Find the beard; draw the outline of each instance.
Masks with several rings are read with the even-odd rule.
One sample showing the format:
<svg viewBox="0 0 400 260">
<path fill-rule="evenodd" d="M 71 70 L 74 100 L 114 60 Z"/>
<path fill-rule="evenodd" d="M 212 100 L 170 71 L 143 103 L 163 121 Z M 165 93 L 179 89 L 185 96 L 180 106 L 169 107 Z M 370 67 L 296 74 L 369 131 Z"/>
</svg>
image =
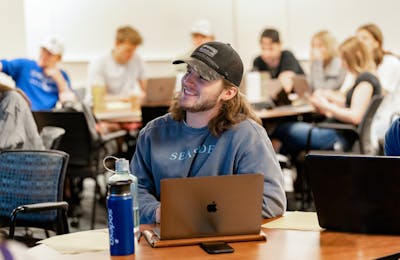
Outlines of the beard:
<svg viewBox="0 0 400 260">
<path fill-rule="evenodd" d="M 206 101 L 201 99 L 201 95 L 197 97 L 197 100 L 188 104 L 185 101 L 184 92 L 182 89 L 179 100 L 179 104 L 182 109 L 188 112 L 202 112 L 210 110 L 217 106 L 217 105 L 219 101 L 219 97 L 222 92 L 222 89 L 218 94 L 214 95 L 216 96 L 208 97 Z"/>
</svg>

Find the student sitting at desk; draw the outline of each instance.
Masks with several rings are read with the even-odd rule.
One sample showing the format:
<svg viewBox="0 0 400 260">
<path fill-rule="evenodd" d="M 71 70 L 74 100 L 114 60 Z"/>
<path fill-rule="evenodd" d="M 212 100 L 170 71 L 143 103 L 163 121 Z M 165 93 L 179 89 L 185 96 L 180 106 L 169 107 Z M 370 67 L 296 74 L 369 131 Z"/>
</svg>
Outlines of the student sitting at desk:
<svg viewBox="0 0 400 260">
<path fill-rule="evenodd" d="M 354 74 L 356 81 L 353 86 L 342 99 L 342 103 L 335 100 L 331 100 L 326 96 L 317 91 L 313 95 L 310 100 L 317 110 L 328 118 L 328 121 L 348 123 L 358 125 L 361 121 L 373 96 L 381 94 L 381 86 L 375 74 L 375 65 L 371 56 L 365 45 L 354 37 L 351 37 L 341 44 L 339 50 L 343 65 L 348 72 Z M 280 153 L 285 154 L 290 154 L 292 158 L 296 158 L 298 154 L 306 149 L 308 135 L 311 128 L 312 124 L 301 122 L 287 123 L 278 126 L 272 136 L 274 139 L 274 147 L 278 150 L 280 145 Z M 351 137 L 332 129 L 314 128 L 311 137 L 311 143 L 309 149 L 316 150 L 331 150 L 338 145 L 345 149 L 350 149 L 353 141 Z"/>
<path fill-rule="evenodd" d="M 136 91 L 140 95 L 144 95 L 147 83 L 145 71 L 145 64 L 141 57 L 136 51 L 143 41 L 141 35 L 133 28 L 129 26 L 119 27 L 116 33 L 115 44 L 114 49 L 110 52 L 93 60 L 89 65 L 88 72 L 87 89 L 85 98 L 85 102 L 89 104 L 91 103 L 92 96 L 91 89 L 94 85 L 103 85 L 106 89 L 106 94 L 111 95 L 119 95 L 122 97 L 128 98 L 135 93 L 135 88 L 137 82 L 139 83 L 141 90 Z"/>
<path fill-rule="evenodd" d="M 60 39 L 53 37 L 49 37 L 41 44 L 40 55 L 38 61 L 27 59 L 0 60 L 0 70 L 12 77 L 15 82 L 17 87 L 21 89 L 27 96 L 31 103 L 31 108 L 33 111 L 44 110 L 48 110 L 54 108 L 58 100 L 59 101 L 63 102 L 77 99 L 71 90 L 70 81 L 66 72 L 58 68 L 57 66 L 61 59 L 64 50 L 64 46 Z"/>
<path fill-rule="evenodd" d="M 310 54 L 311 66 L 309 80 L 310 86 L 312 90 L 321 89 L 337 90 L 341 85 L 344 79 L 345 75 L 345 71 L 341 64 L 340 58 L 337 55 L 337 48 L 335 39 L 331 33 L 327 31 L 320 31 L 313 35 L 311 42 L 311 56 Z"/>
<path fill-rule="evenodd" d="M 282 173 L 269 139 L 265 130 L 238 88 L 242 79 L 243 67 L 241 59 L 235 50 L 228 44 L 217 42 L 209 42 L 198 47 L 189 58 L 175 61 L 174 64 L 187 63 L 187 71 L 182 80 L 182 91 L 170 108 L 171 112 L 150 122 L 140 131 L 134 156 L 131 165 L 132 171 L 138 177 L 139 199 L 141 224 L 159 222 L 162 215 L 160 211 L 160 181 L 165 178 L 184 178 L 198 176 L 205 176 L 252 173 L 264 173 L 264 189 L 262 213 L 263 217 L 272 217 L 284 214 L 286 203 Z"/>
<path fill-rule="evenodd" d="M 275 79 L 278 78 L 282 85 L 284 89 L 287 93 L 291 92 L 293 87 L 293 82 L 292 80 L 293 76 L 297 74 L 304 75 L 304 72 L 300 64 L 293 54 L 293 53 L 287 50 L 282 50 L 282 45 L 280 39 L 279 32 L 274 29 L 265 29 L 261 35 L 260 40 L 260 44 L 262 52 L 260 56 L 256 57 L 253 62 L 253 71 L 266 71 L 271 74 L 271 78 Z"/>
</svg>

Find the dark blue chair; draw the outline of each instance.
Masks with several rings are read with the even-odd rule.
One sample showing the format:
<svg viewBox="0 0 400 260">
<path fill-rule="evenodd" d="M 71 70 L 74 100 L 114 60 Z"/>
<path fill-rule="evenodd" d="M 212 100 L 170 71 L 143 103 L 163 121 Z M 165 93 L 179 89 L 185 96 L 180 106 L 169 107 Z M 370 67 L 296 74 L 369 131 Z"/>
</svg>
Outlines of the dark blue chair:
<svg viewBox="0 0 400 260">
<path fill-rule="evenodd" d="M 0 226 L 5 227 L 10 226 L 9 238 L 13 239 L 16 226 L 41 228 L 46 230 L 46 235 L 48 236 L 47 230 L 51 230 L 59 234 L 69 233 L 67 218 L 68 203 L 63 200 L 63 192 L 64 182 L 69 156 L 67 153 L 55 150 L 5 150 L 0 152 Z"/>
</svg>

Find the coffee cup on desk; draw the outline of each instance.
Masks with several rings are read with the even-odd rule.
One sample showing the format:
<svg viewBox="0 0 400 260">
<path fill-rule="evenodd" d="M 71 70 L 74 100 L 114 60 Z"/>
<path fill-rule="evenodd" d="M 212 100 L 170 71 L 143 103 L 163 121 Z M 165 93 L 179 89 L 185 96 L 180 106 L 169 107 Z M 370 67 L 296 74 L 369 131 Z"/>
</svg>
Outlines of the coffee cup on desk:
<svg viewBox="0 0 400 260">
<path fill-rule="evenodd" d="M 93 85 L 91 89 L 92 93 L 93 103 L 93 107 L 94 111 L 101 111 L 105 110 L 105 102 L 106 88 L 104 85 L 100 85 L 96 84 L 97 85 Z"/>
<path fill-rule="evenodd" d="M 134 111 L 139 111 L 140 109 L 140 100 L 139 96 L 135 95 L 131 95 L 130 98 L 131 105 L 131 109 Z"/>
</svg>

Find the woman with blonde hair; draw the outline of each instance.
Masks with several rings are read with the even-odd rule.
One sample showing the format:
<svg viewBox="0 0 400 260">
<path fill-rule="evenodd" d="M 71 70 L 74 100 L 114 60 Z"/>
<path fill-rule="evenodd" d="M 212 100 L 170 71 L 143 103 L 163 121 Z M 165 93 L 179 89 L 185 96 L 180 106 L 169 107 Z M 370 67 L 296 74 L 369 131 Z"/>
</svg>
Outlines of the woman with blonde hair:
<svg viewBox="0 0 400 260">
<path fill-rule="evenodd" d="M 340 45 L 339 50 L 342 63 L 348 73 L 353 74 L 356 79 L 354 84 L 341 101 L 334 102 L 317 92 L 312 95 L 310 99 L 311 102 L 319 112 L 327 117 L 327 121 L 339 123 L 349 123 L 356 126 L 360 123 L 364 115 L 373 96 L 381 94 L 381 87 L 379 81 L 375 75 L 375 65 L 371 56 L 365 45 L 359 41 L 356 37 L 351 37 Z M 280 152 L 284 154 L 290 154 L 292 158 L 296 158 L 298 153 L 306 149 L 308 135 L 312 125 L 308 123 L 300 122 L 282 124 L 278 126 L 272 137 L 278 139 L 281 144 Z M 345 150 L 349 150 L 354 142 L 353 138 L 342 133 L 342 132 L 330 129 L 314 128 L 311 137 L 310 149 L 317 150 L 331 150 L 339 146 Z"/>
<path fill-rule="evenodd" d="M 338 57 L 336 40 L 330 32 L 325 30 L 317 32 L 313 36 L 311 42 L 311 53 L 310 57 L 311 63 L 309 82 L 313 90 L 320 89 L 326 89 L 335 90 L 339 88 L 343 81 L 345 76 L 345 71 L 341 65 L 340 58 Z"/>
<path fill-rule="evenodd" d="M 30 103 L 27 97 L 22 91 L 0 84 L 0 150 L 9 149 L 44 149 L 41 137 L 39 136 L 36 124 L 33 117 L 30 107 Z"/>
</svg>

